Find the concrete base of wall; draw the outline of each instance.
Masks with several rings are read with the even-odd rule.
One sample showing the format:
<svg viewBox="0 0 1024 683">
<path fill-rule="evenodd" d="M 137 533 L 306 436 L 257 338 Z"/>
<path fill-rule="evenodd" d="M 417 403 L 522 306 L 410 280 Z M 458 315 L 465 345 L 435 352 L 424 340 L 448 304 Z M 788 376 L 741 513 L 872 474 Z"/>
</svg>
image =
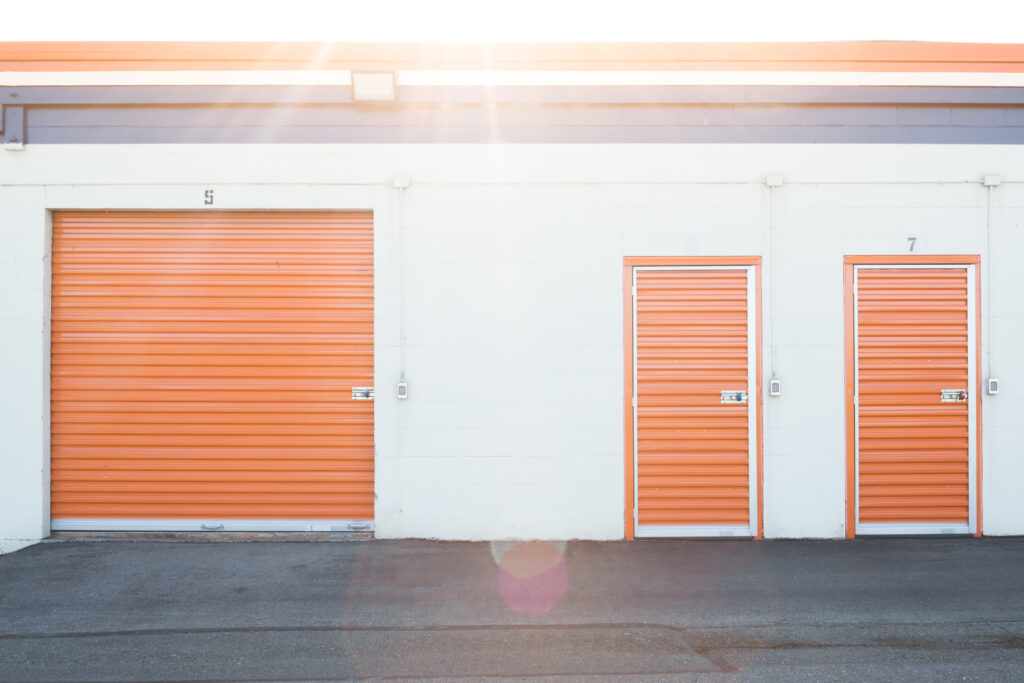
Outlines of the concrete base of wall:
<svg viewBox="0 0 1024 683">
<path fill-rule="evenodd" d="M 42 539 L 0 539 L 0 554 L 11 553 L 32 545 L 39 543 Z"/>
</svg>

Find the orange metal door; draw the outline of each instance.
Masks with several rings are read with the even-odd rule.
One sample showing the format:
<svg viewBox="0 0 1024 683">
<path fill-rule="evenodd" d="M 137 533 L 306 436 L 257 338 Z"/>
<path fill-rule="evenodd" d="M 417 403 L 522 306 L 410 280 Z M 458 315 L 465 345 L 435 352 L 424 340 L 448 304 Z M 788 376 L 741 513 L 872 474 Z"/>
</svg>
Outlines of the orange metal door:
<svg viewBox="0 0 1024 683">
<path fill-rule="evenodd" d="M 53 215 L 53 248 L 51 422 L 52 526 L 58 530 L 326 530 L 369 529 L 374 517 L 373 401 L 352 399 L 352 388 L 373 385 L 373 231 L 370 213 L 248 213 L 66 212 Z"/>
<path fill-rule="evenodd" d="M 635 267 L 634 271 L 634 389 L 635 533 L 637 537 L 756 535 L 756 473 L 755 382 L 753 296 L 753 267 Z"/>
<path fill-rule="evenodd" d="M 974 531 L 974 424 L 973 367 L 974 363 L 973 294 L 971 266 L 953 267 L 856 267 L 857 534 L 969 533 Z"/>
</svg>

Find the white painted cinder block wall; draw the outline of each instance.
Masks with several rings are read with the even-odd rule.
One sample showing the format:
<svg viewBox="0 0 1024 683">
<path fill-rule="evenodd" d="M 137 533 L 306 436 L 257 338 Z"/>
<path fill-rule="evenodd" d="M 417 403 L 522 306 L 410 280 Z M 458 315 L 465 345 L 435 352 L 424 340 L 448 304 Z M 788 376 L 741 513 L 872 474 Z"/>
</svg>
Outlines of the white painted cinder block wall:
<svg viewBox="0 0 1024 683">
<path fill-rule="evenodd" d="M 48 265 L 43 256 L 49 230 L 43 187 L 0 186 L 0 553 L 19 549 L 48 535 L 49 479 L 48 379 L 49 363 Z"/>
<path fill-rule="evenodd" d="M 983 296 L 983 373 L 991 349 L 993 373 L 1004 381 L 1000 396 L 984 398 L 983 522 L 985 534 L 1024 534 L 1024 464 L 1018 444 L 1024 441 L 1024 359 L 1017 342 L 1024 333 L 1024 297 L 1018 274 L 1024 263 L 1024 150 L 1013 146 L 689 145 L 32 146 L 0 155 L 0 426 L 0 536 L 5 550 L 43 538 L 48 527 L 48 210 L 113 208 L 201 209 L 204 189 L 215 188 L 218 209 L 373 209 L 376 231 L 377 537 L 618 539 L 623 537 L 623 433 L 622 262 L 624 256 L 763 255 L 766 285 L 775 267 L 775 313 L 765 288 L 764 372 L 770 375 L 772 324 L 783 396 L 765 399 L 765 529 L 767 537 L 839 537 L 844 534 L 845 476 L 842 259 L 845 254 L 905 254 L 916 236 L 914 254 L 982 254 L 983 289 L 992 277 L 991 318 Z M 392 398 L 400 370 L 398 221 L 405 213 L 408 402 Z M 998 174 L 1005 182 L 992 191 L 993 255 L 985 254 L 986 190 L 978 183 L 984 174 Z M 776 253 L 768 262 L 769 174 L 783 175 L 786 184 L 775 191 Z M 402 213 L 392 178 L 409 176 Z"/>
</svg>

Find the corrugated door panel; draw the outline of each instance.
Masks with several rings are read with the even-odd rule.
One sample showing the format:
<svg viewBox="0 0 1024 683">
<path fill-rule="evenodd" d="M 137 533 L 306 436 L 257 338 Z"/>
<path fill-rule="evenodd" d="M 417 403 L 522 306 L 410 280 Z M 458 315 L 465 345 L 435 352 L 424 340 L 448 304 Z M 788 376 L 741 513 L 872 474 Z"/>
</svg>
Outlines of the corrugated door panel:
<svg viewBox="0 0 1024 683">
<path fill-rule="evenodd" d="M 352 386 L 373 386 L 373 232 L 370 214 L 262 213 L 100 213 L 55 213 L 53 232 L 52 350 L 52 514 L 53 518 L 134 519 L 191 518 L 373 520 L 373 402 L 351 400 Z"/>
<path fill-rule="evenodd" d="M 943 403 L 940 399 L 942 389 L 968 390 L 968 284 L 966 268 L 863 268 L 857 270 L 857 331 L 859 462 L 859 522 L 864 523 L 969 523 L 969 403 Z"/>
<path fill-rule="evenodd" d="M 721 391 L 748 391 L 748 286 L 746 270 L 636 270 L 636 369 L 637 509 L 639 526 L 671 525 L 728 526 L 749 524 L 749 456 L 748 405 L 721 403 Z"/>
</svg>

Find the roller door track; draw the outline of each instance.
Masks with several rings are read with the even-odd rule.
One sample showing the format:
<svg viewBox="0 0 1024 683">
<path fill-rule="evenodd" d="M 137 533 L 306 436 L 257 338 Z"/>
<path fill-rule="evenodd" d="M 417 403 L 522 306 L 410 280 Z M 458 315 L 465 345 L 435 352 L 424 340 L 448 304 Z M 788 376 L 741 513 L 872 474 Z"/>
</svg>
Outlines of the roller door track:
<svg viewBox="0 0 1024 683">
<path fill-rule="evenodd" d="M 755 266 L 732 266 L 634 267 L 633 272 L 633 425 L 634 531 L 636 537 L 758 536 L 757 388 Z"/>
<path fill-rule="evenodd" d="M 858 265 L 854 267 L 855 354 L 856 465 L 855 470 L 856 534 L 964 534 L 977 532 L 976 482 L 976 398 L 975 277 L 973 265 Z"/>
<path fill-rule="evenodd" d="M 276 530 L 323 531 L 372 530 L 374 514 L 373 401 L 353 399 L 353 387 L 373 386 L 373 227 L 369 213 L 243 213 L 67 212 L 54 214 L 51 385 L 51 513 L 53 530 Z"/>
</svg>

